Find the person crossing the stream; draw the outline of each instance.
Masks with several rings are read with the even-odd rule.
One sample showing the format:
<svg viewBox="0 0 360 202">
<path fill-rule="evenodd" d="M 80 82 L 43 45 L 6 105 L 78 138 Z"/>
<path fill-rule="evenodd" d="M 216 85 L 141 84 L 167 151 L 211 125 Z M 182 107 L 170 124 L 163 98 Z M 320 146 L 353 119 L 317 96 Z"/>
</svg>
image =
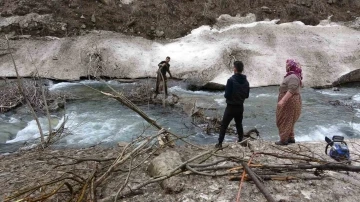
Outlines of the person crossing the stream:
<svg viewBox="0 0 360 202">
<path fill-rule="evenodd" d="M 227 106 L 225 110 L 221 126 L 218 142 L 214 147 L 222 149 L 222 143 L 223 143 L 226 131 L 231 121 L 234 119 L 235 121 L 238 137 L 238 142 L 241 142 L 243 138 L 243 126 L 242 124 L 244 108 L 244 103 L 245 99 L 249 98 L 250 88 L 249 82 L 247 80 L 246 75 L 242 74 L 244 67 L 243 63 L 240 61 L 234 61 L 234 75 L 228 79 L 225 89 L 225 95 Z"/>
<path fill-rule="evenodd" d="M 171 57 L 167 56 L 165 61 L 161 61 L 158 65 L 159 68 L 157 72 L 156 88 L 155 91 L 155 99 L 160 92 L 160 83 L 163 81 L 164 92 L 166 97 L 168 96 L 167 81 L 166 73 L 168 73 L 170 76 L 171 79 L 172 77 L 170 70 L 170 66 L 169 61 L 170 63 L 170 58 Z"/>
</svg>

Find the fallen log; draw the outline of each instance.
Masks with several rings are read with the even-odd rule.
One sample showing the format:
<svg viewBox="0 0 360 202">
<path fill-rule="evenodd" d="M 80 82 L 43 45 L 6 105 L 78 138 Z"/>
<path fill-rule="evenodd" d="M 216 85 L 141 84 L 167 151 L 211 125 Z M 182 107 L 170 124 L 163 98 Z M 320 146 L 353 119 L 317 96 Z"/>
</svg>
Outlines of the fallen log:
<svg viewBox="0 0 360 202">
<path fill-rule="evenodd" d="M 360 166 L 354 166 L 338 163 L 328 163 L 324 164 L 312 165 L 307 164 L 289 165 L 265 165 L 257 167 L 259 168 L 266 168 L 273 169 L 271 168 L 282 169 L 296 170 L 299 169 L 303 170 L 312 169 L 324 170 L 339 171 L 359 172 L 360 172 Z"/>
<path fill-rule="evenodd" d="M 120 199 L 130 195 L 135 191 L 139 191 L 142 188 L 150 184 L 163 181 L 164 180 L 177 175 L 183 172 L 183 169 L 186 168 L 186 165 L 198 159 L 207 155 L 212 155 L 219 150 L 210 150 L 206 152 L 205 152 L 194 157 L 184 162 L 180 165 L 176 167 L 164 175 L 158 176 L 153 177 L 147 181 L 144 182 L 128 190 L 123 192 L 123 193 L 118 195 Z M 116 196 L 117 195 L 112 195 L 100 200 L 102 202 L 107 202 L 114 201 L 114 199 Z"/>
<path fill-rule="evenodd" d="M 324 179 L 324 177 L 320 177 L 312 176 L 313 177 L 307 176 L 286 176 L 268 175 L 259 175 L 260 178 L 265 181 L 284 181 L 301 180 L 320 180 Z M 240 181 L 241 179 L 241 177 L 237 176 L 231 176 L 229 179 L 229 181 Z M 248 181 L 253 180 L 249 177 L 247 176 L 246 175 L 245 180 Z"/>
<path fill-rule="evenodd" d="M 254 183 L 255 183 L 257 187 L 267 200 L 267 201 L 271 202 L 275 202 L 275 200 L 270 194 L 264 186 L 259 180 L 256 175 L 250 168 L 246 163 L 242 162 L 242 164 L 244 168 L 248 174 L 251 178 Z"/>
</svg>

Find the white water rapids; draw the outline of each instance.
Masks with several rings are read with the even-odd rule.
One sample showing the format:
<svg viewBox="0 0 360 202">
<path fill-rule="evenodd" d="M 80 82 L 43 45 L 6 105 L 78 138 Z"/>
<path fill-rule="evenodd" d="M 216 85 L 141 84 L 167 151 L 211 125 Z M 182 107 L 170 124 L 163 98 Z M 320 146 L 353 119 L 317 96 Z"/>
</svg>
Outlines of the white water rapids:
<svg viewBox="0 0 360 202">
<path fill-rule="evenodd" d="M 136 136 L 143 133 L 148 134 L 154 133 L 155 129 L 147 129 L 147 124 L 137 114 L 122 106 L 116 101 L 105 99 L 98 99 L 97 94 L 83 85 L 76 83 L 63 82 L 51 86 L 52 91 L 61 91 L 80 94 L 88 98 L 68 103 L 66 109 L 68 120 L 66 124 L 67 131 L 71 134 L 58 143 L 64 146 L 77 147 L 89 146 L 99 144 L 113 144 L 120 141 L 129 141 Z M 302 115 L 296 126 L 296 141 L 322 141 L 325 136 L 342 135 L 348 138 L 360 138 L 360 114 L 358 108 L 350 109 L 343 106 L 330 106 L 329 101 L 339 100 L 345 103 L 350 103 L 356 106 L 360 105 L 359 86 L 341 88 L 341 91 L 323 90 L 315 90 L 307 87 L 302 90 L 303 106 Z M 278 137 L 275 121 L 275 111 L 277 96 L 277 87 L 252 88 L 250 98 L 245 103 L 244 121 L 243 122 L 245 131 L 254 128 L 258 129 L 263 139 L 275 141 Z M 160 106 L 143 106 L 142 109 L 161 124 L 176 133 L 186 135 L 193 134 L 189 139 L 201 144 L 216 143 L 218 133 L 207 135 L 191 124 L 191 120 L 184 114 L 170 107 L 164 109 Z M 215 115 L 221 116 L 225 105 L 225 100 L 222 92 L 190 91 L 179 85 L 172 85 L 170 92 L 177 94 L 184 100 L 197 100 L 197 104 L 201 106 L 210 106 L 218 109 Z M 20 114 L 12 114 L 11 116 L 1 115 L 1 121 L 19 129 L 7 143 L 12 143 L 37 138 L 39 135 L 35 121 L 28 117 L 29 122 Z M 118 90 L 127 89 L 135 84 L 123 84 L 113 81 L 109 84 Z M 88 85 L 98 88 L 105 87 L 99 82 L 83 81 Z M 43 116 L 40 120 L 45 132 L 47 129 L 47 119 Z M 53 119 L 53 126 L 57 125 L 61 115 Z M 231 136 L 226 136 L 226 141 L 234 141 L 237 137 Z M 0 132 L 4 132 L 3 126 Z"/>
</svg>

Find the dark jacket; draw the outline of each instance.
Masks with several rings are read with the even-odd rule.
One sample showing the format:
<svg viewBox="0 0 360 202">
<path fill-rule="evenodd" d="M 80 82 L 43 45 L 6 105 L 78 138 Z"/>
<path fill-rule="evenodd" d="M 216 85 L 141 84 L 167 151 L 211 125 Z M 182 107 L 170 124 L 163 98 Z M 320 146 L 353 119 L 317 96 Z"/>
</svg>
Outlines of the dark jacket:
<svg viewBox="0 0 360 202">
<path fill-rule="evenodd" d="M 166 77 L 166 73 L 168 72 L 171 78 L 170 68 L 170 64 L 168 63 L 165 62 L 167 61 L 163 61 L 158 64 L 158 65 L 162 74 L 164 77 L 165 79 Z M 163 67 L 162 65 L 165 63 L 165 64 Z"/>
<path fill-rule="evenodd" d="M 250 87 L 245 75 L 241 74 L 234 74 L 233 76 L 228 79 L 225 90 L 225 94 L 224 96 L 226 99 L 226 103 L 230 105 L 243 105 L 245 99 L 249 97 Z"/>
</svg>

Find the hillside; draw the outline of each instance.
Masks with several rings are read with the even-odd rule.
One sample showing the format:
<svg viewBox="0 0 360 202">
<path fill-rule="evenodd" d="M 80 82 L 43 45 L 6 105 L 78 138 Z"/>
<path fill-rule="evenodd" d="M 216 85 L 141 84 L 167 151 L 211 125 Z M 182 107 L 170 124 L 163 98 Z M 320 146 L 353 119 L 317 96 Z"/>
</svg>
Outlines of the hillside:
<svg viewBox="0 0 360 202">
<path fill-rule="evenodd" d="M 249 0 L 239 1 L 231 0 L 227 1 L 219 0 L 127 0 L 50 0 L 0 0 L 0 9 L 1 17 L 22 16 L 32 13 L 36 13 L 41 15 L 48 14 L 52 14 L 54 21 L 58 26 L 52 26 L 46 23 L 37 22 L 23 26 L 19 23 L 12 24 L 6 27 L 2 27 L 0 33 L 6 33 L 15 32 L 15 34 L 28 34 L 42 36 L 50 35 L 59 37 L 79 35 L 86 33 L 86 30 L 103 30 L 114 31 L 130 35 L 140 36 L 151 39 L 158 38 L 176 38 L 184 36 L 194 29 L 202 25 L 213 25 L 221 14 L 228 14 L 232 16 L 240 15 L 244 16 L 248 13 L 254 13 L 258 21 L 266 19 L 280 19 L 280 23 L 299 20 L 308 25 L 316 25 L 320 21 L 332 15 L 332 21 L 350 21 L 360 16 L 360 0 Z"/>
</svg>

